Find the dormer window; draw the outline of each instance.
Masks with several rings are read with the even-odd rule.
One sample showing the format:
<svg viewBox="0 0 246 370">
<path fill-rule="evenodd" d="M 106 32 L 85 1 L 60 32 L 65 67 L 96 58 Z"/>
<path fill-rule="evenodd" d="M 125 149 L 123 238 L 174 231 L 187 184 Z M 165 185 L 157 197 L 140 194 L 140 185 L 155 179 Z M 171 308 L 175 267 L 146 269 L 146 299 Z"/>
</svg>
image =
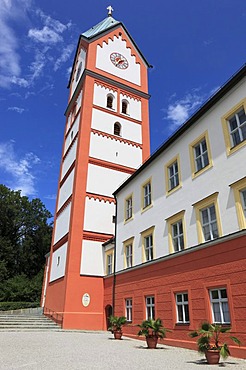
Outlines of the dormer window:
<svg viewBox="0 0 246 370">
<path fill-rule="evenodd" d="M 114 125 L 114 135 L 120 136 L 121 134 L 121 126 L 119 122 L 116 122 Z"/>
<path fill-rule="evenodd" d="M 110 93 L 108 96 L 107 94 L 107 108 L 108 108 L 112 109 L 113 107 L 113 97 Z"/>
<path fill-rule="evenodd" d="M 128 114 L 128 106 L 129 104 L 127 100 L 122 100 L 122 108 L 121 113 L 126 114 Z"/>
</svg>

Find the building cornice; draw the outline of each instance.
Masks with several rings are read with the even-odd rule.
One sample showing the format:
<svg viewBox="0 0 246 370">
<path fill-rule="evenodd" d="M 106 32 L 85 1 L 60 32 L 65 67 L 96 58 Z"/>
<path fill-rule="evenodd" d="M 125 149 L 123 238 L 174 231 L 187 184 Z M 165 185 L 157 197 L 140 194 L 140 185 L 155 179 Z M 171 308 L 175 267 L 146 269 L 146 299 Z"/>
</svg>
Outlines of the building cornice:
<svg viewBox="0 0 246 370">
<path fill-rule="evenodd" d="M 86 76 L 89 76 L 95 79 L 98 84 L 100 80 L 101 81 L 112 86 L 120 89 L 127 92 L 137 96 L 142 97 L 149 100 L 150 99 L 150 95 L 136 88 L 131 87 L 123 83 L 119 82 L 107 77 L 100 74 L 87 69 L 86 68 L 83 72 L 81 77 L 78 83 L 72 98 L 71 98 L 67 107 L 64 114 L 66 117 L 68 113 L 69 113 L 73 106 L 77 98 L 78 93 L 82 87 L 83 84 Z"/>
</svg>

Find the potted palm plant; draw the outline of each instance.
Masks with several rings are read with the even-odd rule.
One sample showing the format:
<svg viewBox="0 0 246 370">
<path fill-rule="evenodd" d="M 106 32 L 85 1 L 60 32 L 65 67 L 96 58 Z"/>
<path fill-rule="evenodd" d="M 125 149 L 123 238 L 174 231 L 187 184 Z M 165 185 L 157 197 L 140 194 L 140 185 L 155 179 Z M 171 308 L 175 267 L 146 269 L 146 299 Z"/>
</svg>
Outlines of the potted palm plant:
<svg viewBox="0 0 246 370">
<path fill-rule="evenodd" d="M 157 320 L 151 319 L 145 320 L 140 324 L 138 326 L 140 329 L 138 333 L 139 336 L 143 335 L 145 336 L 148 348 L 153 349 L 155 349 L 157 345 L 158 339 L 166 337 L 166 332 L 171 330 L 166 329 L 162 324 L 162 322 L 160 318 L 155 319 Z"/>
<path fill-rule="evenodd" d="M 211 324 L 208 322 L 203 322 L 198 330 L 194 331 L 189 334 L 192 338 L 199 337 L 197 341 L 198 349 L 199 352 L 204 353 L 208 363 L 211 364 L 219 364 L 220 356 L 224 359 L 227 358 L 230 354 L 229 348 L 227 343 L 221 343 L 221 334 L 227 333 L 232 329 L 229 327 L 225 327 L 219 324 Z M 233 336 L 228 337 L 239 346 L 241 343 L 239 339 Z"/>
<path fill-rule="evenodd" d="M 119 316 L 112 316 L 112 314 L 109 318 L 110 326 L 108 329 L 109 330 L 114 334 L 114 338 L 117 339 L 121 339 L 123 333 L 122 330 L 122 326 L 127 322 L 126 317 L 122 316 L 118 317 Z"/>
</svg>

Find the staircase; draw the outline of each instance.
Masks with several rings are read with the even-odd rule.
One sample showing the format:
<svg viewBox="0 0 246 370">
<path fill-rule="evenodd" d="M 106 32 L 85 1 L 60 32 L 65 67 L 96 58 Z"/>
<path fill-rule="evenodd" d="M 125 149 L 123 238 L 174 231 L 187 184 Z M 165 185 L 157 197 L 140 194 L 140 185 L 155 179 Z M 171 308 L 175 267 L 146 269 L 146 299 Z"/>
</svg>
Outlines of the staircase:
<svg viewBox="0 0 246 370">
<path fill-rule="evenodd" d="M 13 311 L 0 311 L 0 332 L 5 331 L 11 332 L 24 331 L 60 331 L 61 327 L 53 321 L 45 316 L 44 316 L 41 308 L 33 309 L 25 309 Z"/>
</svg>

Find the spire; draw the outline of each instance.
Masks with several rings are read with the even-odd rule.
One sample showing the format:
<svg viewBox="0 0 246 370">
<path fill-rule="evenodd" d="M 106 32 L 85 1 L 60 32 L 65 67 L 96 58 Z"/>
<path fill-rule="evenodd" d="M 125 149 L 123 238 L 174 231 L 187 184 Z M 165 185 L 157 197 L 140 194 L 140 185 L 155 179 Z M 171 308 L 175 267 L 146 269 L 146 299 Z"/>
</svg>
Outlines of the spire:
<svg viewBox="0 0 246 370">
<path fill-rule="evenodd" d="M 108 16 L 111 17 L 112 17 L 112 13 L 114 9 L 113 9 L 111 5 L 107 7 L 108 12 Z"/>
</svg>

